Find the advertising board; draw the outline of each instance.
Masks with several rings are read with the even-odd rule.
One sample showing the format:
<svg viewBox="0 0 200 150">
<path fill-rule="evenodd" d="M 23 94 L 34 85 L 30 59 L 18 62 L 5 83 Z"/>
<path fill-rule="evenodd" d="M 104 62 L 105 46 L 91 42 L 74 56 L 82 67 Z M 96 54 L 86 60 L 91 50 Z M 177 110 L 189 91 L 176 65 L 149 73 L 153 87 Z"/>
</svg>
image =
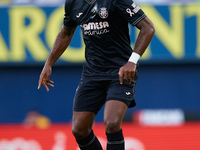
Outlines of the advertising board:
<svg viewBox="0 0 200 150">
<path fill-rule="evenodd" d="M 0 17 L 1 21 L 0 26 L 0 65 L 9 64 L 20 64 L 24 65 L 31 64 L 33 65 L 43 63 L 46 59 L 54 42 L 55 38 L 59 31 L 63 23 L 64 11 L 63 7 L 42 7 L 35 5 L 13 5 L 9 6 L 1 7 L 0 12 L 1 16 Z M 200 19 L 199 4 L 190 4 L 184 5 L 180 4 L 166 5 L 149 5 L 141 4 L 140 6 L 155 25 L 156 33 L 150 45 L 143 56 L 141 62 L 146 63 L 158 63 L 163 62 L 167 63 L 174 62 L 200 62 L 200 39 Z M 84 43 L 82 39 L 81 28 L 78 27 L 70 45 L 66 52 L 62 55 L 57 64 L 63 64 L 67 65 L 74 64 L 79 64 L 84 62 Z M 130 26 L 130 34 L 132 47 L 134 45 L 138 32 L 136 28 Z"/>
<path fill-rule="evenodd" d="M 187 124 L 179 126 L 153 127 L 144 127 L 136 125 L 132 123 L 126 123 L 122 125 L 126 144 L 125 145 L 125 150 L 198 150 L 200 147 L 199 139 L 200 139 L 200 123 Z M 53 124 L 50 128 L 46 129 L 35 129 L 37 128 L 26 129 L 21 125 L 0 125 L 0 150 L 79 150 L 79 149 L 71 132 L 71 124 Z M 94 128 L 94 132 L 99 139 L 102 145 L 104 150 L 106 150 L 106 145 L 107 143 L 104 129 L 104 125 L 100 123 L 95 123 Z"/>
</svg>

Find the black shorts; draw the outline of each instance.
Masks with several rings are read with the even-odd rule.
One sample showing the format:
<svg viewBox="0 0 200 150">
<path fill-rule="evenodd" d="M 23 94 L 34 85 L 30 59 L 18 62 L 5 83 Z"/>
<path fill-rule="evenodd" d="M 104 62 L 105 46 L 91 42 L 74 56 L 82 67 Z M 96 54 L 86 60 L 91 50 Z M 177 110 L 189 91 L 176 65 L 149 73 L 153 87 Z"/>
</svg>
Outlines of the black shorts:
<svg viewBox="0 0 200 150">
<path fill-rule="evenodd" d="M 73 110 L 76 111 L 89 111 L 94 112 L 96 115 L 98 112 L 105 103 L 107 101 L 112 100 L 116 100 L 124 102 L 128 107 L 132 107 L 136 106 L 134 98 L 136 85 L 136 80 L 132 81 L 132 83 L 128 84 L 124 81 L 122 85 L 120 84 L 118 79 L 110 80 L 104 80 L 96 79 L 92 77 L 84 76 L 82 76 L 78 88 L 76 89 L 76 93 L 74 99 Z"/>
</svg>

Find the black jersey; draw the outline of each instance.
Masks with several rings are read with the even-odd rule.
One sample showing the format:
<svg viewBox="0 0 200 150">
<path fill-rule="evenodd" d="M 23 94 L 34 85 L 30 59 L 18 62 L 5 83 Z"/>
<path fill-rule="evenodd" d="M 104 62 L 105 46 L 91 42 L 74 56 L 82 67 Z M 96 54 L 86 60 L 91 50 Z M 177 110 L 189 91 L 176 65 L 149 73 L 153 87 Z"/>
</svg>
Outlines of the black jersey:
<svg viewBox="0 0 200 150">
<path fill-rule="evenodd" d="M 85 62 L 83 71 L 83 75 L 90 76 L 109 78 L 118 77 L 118 72 L 120 67 L 124 65 L 128 60 L 132 52 L 132 49 L 130 45 L 130 41 L 128 23 L 134 26 L 147 16 L 143 12 L 132 0 L 70 0 L 66 0 L 65 5 L 65 11 L 64 26 L 66 29 L 70 29 L 78 25 L 81 27 L 85 45 L 86 45 L 85 54 Z"/>
</svg>

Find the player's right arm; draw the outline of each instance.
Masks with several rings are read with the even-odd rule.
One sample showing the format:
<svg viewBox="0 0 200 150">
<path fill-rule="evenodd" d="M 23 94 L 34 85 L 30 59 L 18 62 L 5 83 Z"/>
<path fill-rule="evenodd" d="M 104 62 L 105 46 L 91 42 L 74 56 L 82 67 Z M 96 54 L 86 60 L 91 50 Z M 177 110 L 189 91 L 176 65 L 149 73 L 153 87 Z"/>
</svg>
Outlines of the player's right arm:
<svg viewBox="0 0 200 150">
<path fill-rule="evenodd" d="M 44 87 L 45 87 L 48 92 L 49 90 L 48 86 L 54 87 L 53 83 L 55 83 L 49 79 L 51 75 L 51 69 L 53 65 L 57 60 L 63 53 L 67 48 L 70 43 L 76 29 L 76 27 L 75 27 L 71 29 L 65 29 L 64 26 L 63 26 L 57 36 L 52 49 L 46 62 L 40 75 L 38 86 L 38 89 L 40 89 L 42 83 Z"/>
</svg>

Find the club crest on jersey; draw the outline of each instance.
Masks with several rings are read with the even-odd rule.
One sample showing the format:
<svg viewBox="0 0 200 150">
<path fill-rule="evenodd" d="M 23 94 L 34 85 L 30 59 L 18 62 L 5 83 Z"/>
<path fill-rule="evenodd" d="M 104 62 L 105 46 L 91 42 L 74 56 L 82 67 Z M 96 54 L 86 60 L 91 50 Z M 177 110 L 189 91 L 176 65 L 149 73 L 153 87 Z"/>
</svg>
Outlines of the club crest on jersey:
<svg viewBox="0 0 200 150">
<path fill-rule="evenodd" d="M 99 16 L 103 19 L 104 19 L 108 17 L 108 13 L 107 8 L 103 7 L 101 9 L 100 7 Z"/>
</svg>

